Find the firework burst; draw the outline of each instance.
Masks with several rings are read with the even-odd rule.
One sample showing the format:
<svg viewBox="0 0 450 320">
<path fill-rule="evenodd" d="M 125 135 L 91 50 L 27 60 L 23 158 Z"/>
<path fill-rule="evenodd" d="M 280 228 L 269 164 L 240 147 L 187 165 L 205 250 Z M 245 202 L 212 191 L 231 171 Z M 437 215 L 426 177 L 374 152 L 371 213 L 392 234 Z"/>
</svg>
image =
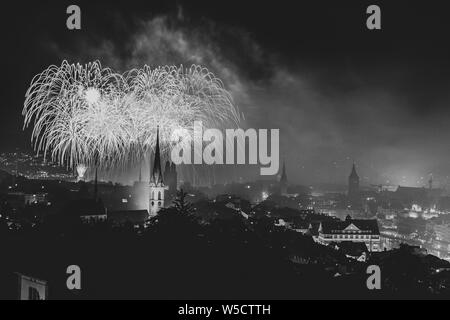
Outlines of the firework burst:
<svg viewBox="0 0 450 320">
<path fill-rule="evenodd" d="M 79 64 L 70 64 L 64 60 L 60 66 L 51 66 L 33 78 L 25 97 L 23 113 L 25 118 L 24 127 L 33 124 L 32 139 L 35 150 L 46 157 L 50 155 L 52 160 L 71 167 L 81 163 L 88 165 L 98 164 L 109 165 L 123 160 L 124 153 L 123 146 L 120 142 L 123 137 L 122 126 L 123 122 L 117 121 L 120 107 L 121 95 L 127 85 L 120 74 L 114 73 L 110 68 L 103 68 L 98 61 L 83 65 Z"/>
<path fill-rule="evenodd" d="M 220 80 L 205 68 L 195 65 L 189 68 L 170 66 L 152 68 L 145 66 L 141 69 L 134 69 L 122 75 L 102 66 L 98 61 L 83 65 L 73 64 L 63 61 L 61 66 L 51 66 L 34 77 L 26 94 L 23 112 L 24 118 L 24 127 L 33 126 L 32 140 L 35 150 L 66 166 L 75 167 L 80 164 L 105 168 L 124 166 L 131 161 L 141 161 L 144 155 L 155 144 L 156 128 L 160 126 L 160 137 L 163 150 L 168 151 L 172 145 L 171 136 L 174 131 L 180 129 L 192 131 L 194 121 L 202 121 L 206 128 L 221 128 L 226 125 L 236 126 L 239 122 L 240 118 L 230 95 Z"/>
</svg>

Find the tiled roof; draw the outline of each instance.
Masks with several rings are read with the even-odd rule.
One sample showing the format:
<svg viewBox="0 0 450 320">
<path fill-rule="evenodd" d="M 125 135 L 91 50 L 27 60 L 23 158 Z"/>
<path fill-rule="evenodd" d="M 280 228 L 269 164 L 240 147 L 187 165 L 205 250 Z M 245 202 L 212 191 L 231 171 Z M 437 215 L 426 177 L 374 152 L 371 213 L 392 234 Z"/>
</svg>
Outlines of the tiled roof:
<svg viewBox="0 0 450 320">
<path fill-rule="evenodd" d="M 324 234 L 339 234 L 346 230 L 350 232 L 354 230 L 355 231 L 362 231 L 363 234 L 379 234 L 379 230 L 377 220 L 347 220 L 345 221 L 323 221 L 321 224 L 321 232 Z"/>
</svg>

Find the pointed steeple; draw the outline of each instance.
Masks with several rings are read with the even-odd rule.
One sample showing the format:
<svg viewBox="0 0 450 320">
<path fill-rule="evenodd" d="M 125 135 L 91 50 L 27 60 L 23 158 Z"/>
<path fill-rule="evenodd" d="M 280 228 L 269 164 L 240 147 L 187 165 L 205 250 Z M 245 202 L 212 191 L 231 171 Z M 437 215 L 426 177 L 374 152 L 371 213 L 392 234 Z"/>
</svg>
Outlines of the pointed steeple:
<svg viewBox="0 0 450 320">
<path fill-rule="evenodd" d="M 359 203 L 359 186 L 360 180 L 358 175 L 356 171 L 356 166 L 354 162 L 353 163 L 353 164 L 350 176 L 349 174 L 348 183 L 348 196 L 350 199 L 351 203 L 355 204 Z"/>
<path fill-rule="evenodd" d="M 356 171 L 356 166 L 354 162 L 353 163 L 352 170 L 350 176 L 350 178 L 355 178 L 359 179 L 359 177 Z"/>
<path fill-rule="evenodd" d="M 153 169 L 151 177 L 151 182 L 157 185 L 163 184 L 163 177 L 161 167 L 160 151 L 159 142 L 159 125 L 157 128 L 157 135 L 155 151 L 155 155 Z"/>
</svg>

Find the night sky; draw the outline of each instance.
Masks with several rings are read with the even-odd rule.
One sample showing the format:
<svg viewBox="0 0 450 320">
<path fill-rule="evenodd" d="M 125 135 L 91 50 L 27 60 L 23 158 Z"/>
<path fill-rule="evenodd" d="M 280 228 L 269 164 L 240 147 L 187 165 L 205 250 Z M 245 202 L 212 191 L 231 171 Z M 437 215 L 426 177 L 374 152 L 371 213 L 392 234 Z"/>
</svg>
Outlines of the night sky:
<svg viewBox="0 0 450 320">
<path fill-rule="evenodd" d="M 85 62 L 98 59 L 105 65 L 121 71 L 144 65 L 177 64 L 189 65 L 193 63 L 205 65 L 223 80 L 246 119 L 243 126 L 257 128 L 280 128 L 281 157 L 286 160 L 289 181 L 305 184 L 324 183 L 344 183 L 354 160 L 357 164 L 362 184 L 387 183 L 415 186 L 426 185 L 430 173 L 439 186 L 446 186 L 450 175 L 450 17 L 444 1 L 272 1 L 122 1 L 28 1 L 17 0 L 2 4 L 1 28 L 2 36 L 1 62 L 3 70 L 0 115 L 0 149 L 30 148 L 30 131 L 23 132 L 21 111 L 26 90 L 33 76 L 52 64 L 59 65 L 64 58 L 72 62 Z M 77 3 L 82 9 L 82 31 L 66 30 L 66 6 Z M 366 28 L 366 7 L 371 4 L 380 5 L 382 13 L 382 30 L 370 31 Z"/>
</svg>

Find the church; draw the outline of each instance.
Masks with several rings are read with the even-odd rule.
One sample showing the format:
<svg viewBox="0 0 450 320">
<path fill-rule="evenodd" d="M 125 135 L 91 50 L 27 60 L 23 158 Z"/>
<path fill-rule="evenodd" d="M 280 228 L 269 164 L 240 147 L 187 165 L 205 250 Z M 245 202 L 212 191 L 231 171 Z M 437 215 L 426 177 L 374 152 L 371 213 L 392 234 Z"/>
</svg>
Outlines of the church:
<svg viewBox="0 0 450 320">
<path fill-rule="evenodd" d="M 153 164 L 153 169 L 151 170 L 149 188 L 149 193 L 148 212 L 150 217 L 156 216 L 160 209 L 165 207 L 165 200 L 167 198 L 169 191 L 171 195 L 175 195 L 177 188 L 177 175 L 176 168 L 175 164 L 166 163 L 164 175 L 161 168 L 161 158 L 159 140 L 159 127 L 158 125 L 157 132 L 154 161 Z M 165 181 L 168 183 L 166 185 Z"/>
</svg>

